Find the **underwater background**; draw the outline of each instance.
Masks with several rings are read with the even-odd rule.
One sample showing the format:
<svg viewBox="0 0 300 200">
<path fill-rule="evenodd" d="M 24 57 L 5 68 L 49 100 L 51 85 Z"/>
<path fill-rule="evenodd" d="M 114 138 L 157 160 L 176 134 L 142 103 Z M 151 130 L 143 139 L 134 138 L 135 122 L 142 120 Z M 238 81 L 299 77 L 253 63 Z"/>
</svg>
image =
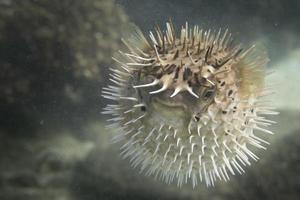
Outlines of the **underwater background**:
<svg viewBox="0 0 300 200">
<path fill-rule="evenodd" d="M 0 200 L 52 200 L 147 199 L 152 200 L 161 199 L 208 199 L 212 200 L 259 199 L 300 199 L 300 77 L 300 0 L 255 0 L 251 1 L 241 0 L 228 1 L 196 0 L 73 0 L 0 0 Z M 280 114 L 272 119 L 279 122 L 271 128 L 276 134 L 268 139 L 271 144 L 266 151 L 259 151 L 260 160 L 246 168 L 246 174 L 239 176 L 232 176 L 229 183 L 221 182 L 214 187 L 207 188 L 204 183 L 194 189 L 188 185 L 180 189 L 173 185 L 167 185 L 139 173 L 139 169 L 132 169 L 128 161 L 121 158 L 118 144 L 111 144 L 110 131 L 104 128 L 106 119 L 100 112 L 107 101 L 101 97 L 101 89 L 108 81 L 108 66 L 113 65 L 111 57 L 118 49 L 123 48 L 120 38 L 130 34 L 129 23 L 134 23 L 146 33 L 156 25 L 163 27 L 171 17 L 177 30 L 187 21 L 192 25 L 198 25 L 205 29 L 229 28 L 235 38 L 245 44 L 262 43 L 268 51 L 270 59 L 268 68 L 275 72 L 266 79 L 276 92 L 271 98 Z"/>
</svg>

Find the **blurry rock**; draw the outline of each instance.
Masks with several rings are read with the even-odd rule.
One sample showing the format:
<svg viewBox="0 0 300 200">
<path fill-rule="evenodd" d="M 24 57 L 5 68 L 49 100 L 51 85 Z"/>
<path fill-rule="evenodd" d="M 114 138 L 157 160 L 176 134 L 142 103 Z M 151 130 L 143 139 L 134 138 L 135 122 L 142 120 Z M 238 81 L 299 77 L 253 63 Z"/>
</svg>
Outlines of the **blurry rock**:
<svg viewBox="0 0 300 200">
<path fill-rule="evenodd" d="M 8 0 L 0 2 L 0 107 L 1 115 L 7 114 L 5 118 L 0 115 L 2 126 L 12 126 L 9 122 L 5 124 L 4 120 L 13 119 L 20 122 L 25 118 L 19 119 L 15 116 L 25 115 L 25 117 L 34 120 L 44 113 L 55 113 L 60 111 L 78 113 L 90 113 L 95 114 L 95 106 L 99 105 L 99 99 L 100 89 L 110 64 L 112 54 L 120 48 L 122 32 L 126 31 L 127 18 L 122 9 L 115 5 L 113 0 L 90 0 L 86 1 L 76 0 L 67 0 L 63 1 L 57 0 Z M 78 110 L 79 106 L 85 110 Z"/>
<path fill-rule="evenodd" d="M 298 124 L 300 117 L 299 112 L 283 111 L 275 120 L 281 123 L 275 127 L 277 135 L 271 137 L 271 143 L 267 151 L 258 153 L 261 158 L 258 162 L 246 168 L 246 174 L 239 176 L 231 176 L 230 182 L 218 183 L 215 187 L 208 188 L 203 184 L 193 190 L 190 184 L 180 189 L 174 184 L 168 185 L 139 173 L 139 168 L 133 169 L 127 160 L 123 160 L 119 153 L 119 144 L 111 144 L 109 131 L 99 122 L 87 124 L 81 131 L 84 136 L 79 139 L 71 130 L 64 129 L 40 130 L 38 135 L 34 138 L 22 137 L 15 137 L 4 133 L 0 134 L 1 147 L 0 156 L 0 199 L 22 199 L 63 200 L 126 199 L 175 199 L 190 199 L 194 200 L 203 199 L 223 200 L 242 199 L 250 200 L 255 199 L 275 200 L 280 199 L 298 199 L 300 186 L 299 179 L 300 170 L 299 159 L 300 143 L 299 133 L 300 129 Z M 289 118 L 289 123 L 284 121 Z"/>
<path fill-rule="evenodd" d="M 274 65 L 274 73 L 268 77 L 268 82 L 274 84 L 274 90 L 276 87 L 276 93 L 272 97 L 277 100 L 274 102 L 276 107 L 286 110 L 295 110 L 300 111 L 299 97 L 300 98 L 299 82 L 300 50 L 300 46 L 298 48 L 292 51 L 287 55 L 279 62 Z"/>
<path fill-rule="evenodd" d="M 28 138 L 16 137 L 0 132 L 1 141 L 0 150 L 1 154 L 0 165 L 0 200 L 7 200 L 23 199 L 34 200 L 71 200 L 70 195 L 69 187 L 73 172 L 76 163 L 83 161 L 85 158 L 94 147 L 93 143 L 90 141 L 78 139 L 68 131 L 64 130 L 58 130 L 49 134 L 45 135 L 45 130 L 41 130 L 43 137 Z"/>
</svg>

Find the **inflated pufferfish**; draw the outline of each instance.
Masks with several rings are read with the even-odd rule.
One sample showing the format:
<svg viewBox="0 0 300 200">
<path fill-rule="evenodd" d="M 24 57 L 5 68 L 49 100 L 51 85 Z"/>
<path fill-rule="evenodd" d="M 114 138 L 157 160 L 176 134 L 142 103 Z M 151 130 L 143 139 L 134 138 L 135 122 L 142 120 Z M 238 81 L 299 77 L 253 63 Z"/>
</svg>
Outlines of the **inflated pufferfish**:
<svg viewBox="0 0 300 200">
<path fill-rule="evenodd" d="M 264 145 L 269 143 L 253 132 L 273 134 L 267 127 L 275 122 L 265 118 L 266 115 L 278 114 L 266 106 L 261 98 L 269 93 L 264 89 L 265 69 L 268 58 L 264 50 L 255 46 L 243 50 L 240 45 L 235 45 L 228 30 L 213 32 L 211 30 L 205 31 L 196 26 L 189 29 L 187 24 L 181 28 L 179 38 L 176 34 L 171 22 L 166 24 L 166 32 L 157 27 L 154 33 L 150 32 L 148 39 L 137 28 L 130 38 L 122 40 L 128 49 L 127 53 L 120 51 L 117 57 L 113 58 L 119 66 L 111 68 L 110 80 L 112 84 L 102 90 L 103 97 L 114 101 L 114 105 L 109 103 L 102 113 L 114 116 L 107 121 L 111 122 L 110 128 L 117 127 L 118 133 L 114 139 L 123 143 L 121 148 L 123 157 L 128 158 L 134 167 L 139 166 L 140 170 L 148 175 L 153 175 L 168 183 L 176 181 L 179 187 L 184 183 L 191 182 L 194 188 L 199 182 L 204 181 L 207 186 L 212 186 L 217 179 L 228 181 L 231 175 L 244 173 L 243 167 L 250 164 L 251 160 L 259 160 L 253 151 L 253 147 L 265 149 Z"/>
</svg>

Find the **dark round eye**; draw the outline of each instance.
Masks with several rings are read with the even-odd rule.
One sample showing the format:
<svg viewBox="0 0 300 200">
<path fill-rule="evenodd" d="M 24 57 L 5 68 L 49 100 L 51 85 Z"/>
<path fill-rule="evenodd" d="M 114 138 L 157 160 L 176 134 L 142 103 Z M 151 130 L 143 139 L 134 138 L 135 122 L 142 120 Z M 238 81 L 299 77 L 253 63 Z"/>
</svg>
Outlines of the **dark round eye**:
<svg viewBox="0 0 300 200">
<path fill-rule="evenodd" d="M 203 95 L 204 98 L 206 99 L 210 98 L 214 95 L 214 91 L 210 90 L 206 91 L 205 91 Z"/>
<path fill-rule="evenodd" d="M 145 112 L 146 111 L 146 107 L 145 106 L 141 106 L 140 110 L 141 108 L 141 111 Z"/>
<path fill-rule="evenodd" d="M 197 121 L 197 123 L 200 119 L 200 117 L 196 115 L 194 117 L 195 121 Z"/>
</svg>

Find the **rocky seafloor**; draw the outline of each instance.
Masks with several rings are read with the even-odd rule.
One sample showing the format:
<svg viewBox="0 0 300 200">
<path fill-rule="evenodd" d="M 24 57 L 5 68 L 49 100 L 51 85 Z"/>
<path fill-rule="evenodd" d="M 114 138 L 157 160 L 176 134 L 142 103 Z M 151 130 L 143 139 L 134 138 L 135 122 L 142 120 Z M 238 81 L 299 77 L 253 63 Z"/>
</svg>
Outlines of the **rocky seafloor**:
<svg viewBox="0 0 300 200">
<path fill-rule="evenodd" d="M 112 145 L 106 129 L 103 127 L 103 123 L 95 121 L 89 123 L 79 130 L 75 130 L 64 128 L 52 128 L 42 125 L 37 132 L 37 135 L 29 137 L 25 135 L 19 136 L 8 134 L 4 132 L 0 133 L 1 148 L 0 173 L 0 200 L 21 200 L 26 199 L 31 200 L 85 200 L 108 199 L 209 199 L 217 200 L 222 199 L 295 199 L 299 198 L 300 160 L 299 154 L 300 150 L 299 122 L 300 118 L 300 113 L 281 111 L 280 116 L 273 118 L 281 124 L 274 128 L 276 135 L 270 139 L 271 143 L 266 152 L 259 152 L 261 159 L 250 167 L 246 167 L 246 174 L 242 176 L 232 176 L 229 183 L 218 183 L 215 188 L 207 188 L 204 184 L 192 189 L 191 184 L 179 189 L 175 185 L 166 185 L 155 180 L 151 177 L 147 177 L 130 167 L 128 160 L 123 160 L 119 155 L 118 145 Z"/>
<path fill-rule="evenodd" d="M 297 1 L 283 1 L 277 0 L 252 2 L 237 0 L 228 5 L 225 1 L 180 1 L 92 0 L 85 1 L 75 0 L 55 1 L 43 0 L 0 0 L 0 190 L 0 200 L 102 200 L 128 199 L 132 200 L 143 199 L 155 200 L 174 199 L 247 200 L 260 199 L 265 200 L 300 199 L 300 108 L 299 104 L 300 92 L 298 77 L 300 70 L 300 45 L 296 35 L 300 33 L 297 11 L 300 6 Z M 132 169 L 128 161 L 119 157 L 119 146 L 110 142 L 110 131 L 104 128 L 105 118 L 99 114 L 105 102 L 100 96 L 101 88 L 107 81 L 107 68 L 111 64 L 111 57 L 116 50 L 122 47 L 120 40 L 127 28 L 128 21 L 132 21 L 146 31 L 156 23 L 163 24 L 170 16 L 178 26 L 186 20 L 208 27 L 210 23 L 215 27 L 222 23 L 233 22 L 229 26 L 238 37 L 262 41 L 270 52 L 270 66 L 277 71 L 268 78 L 268 82 L 275 82 L 274 88 L 277 93 L 272 97 L 281 114 L 272 118 L 278 123 L 271 128 L 276 134 L 268 139 L 271 144 L 266 151 L 257 152 L 261 159 L 246 168 L 246 174 L 239 176 L 232 176 L 229 183 L 219 183 L 214 187 L 207 188 L 204 184 L 192 189 L 191 184 L 177 189 L 176 184 L 167 185 L 139 173 L 139 169 Z"/>
</svg>

